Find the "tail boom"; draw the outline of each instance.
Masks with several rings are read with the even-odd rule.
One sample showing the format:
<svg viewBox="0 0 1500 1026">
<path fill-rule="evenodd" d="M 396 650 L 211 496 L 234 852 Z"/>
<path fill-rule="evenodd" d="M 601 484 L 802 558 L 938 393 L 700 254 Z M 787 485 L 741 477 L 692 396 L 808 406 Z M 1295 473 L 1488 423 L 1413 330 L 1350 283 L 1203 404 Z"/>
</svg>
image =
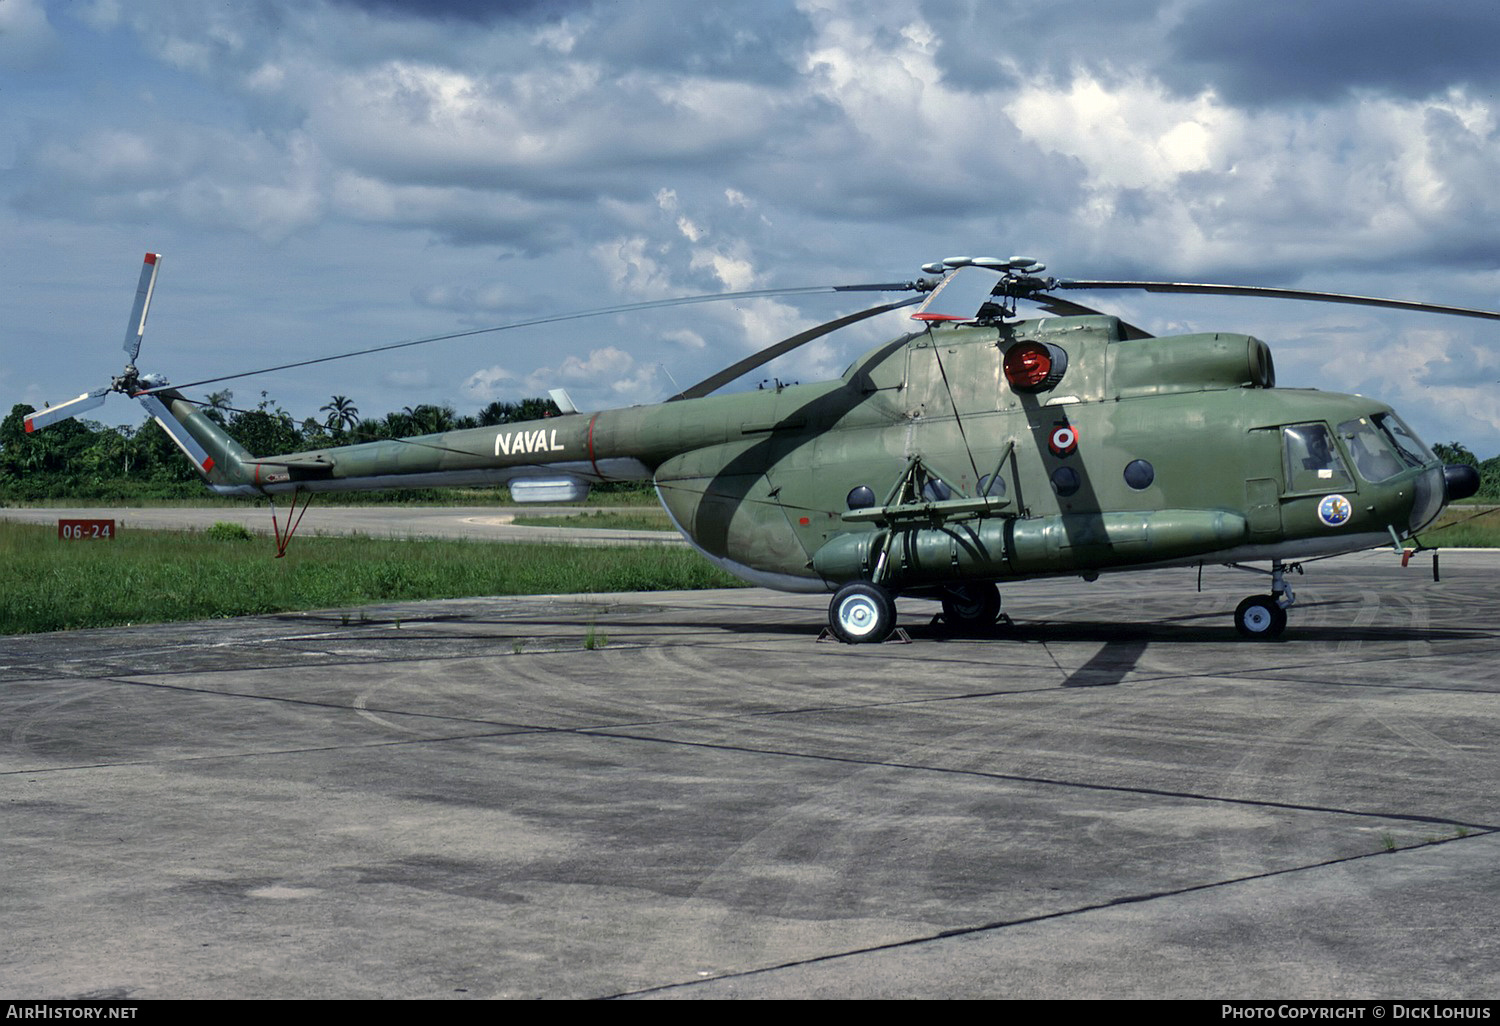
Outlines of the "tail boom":
<svg viewBox="0 0 1500 1026">
<path fill-rule="evenodd" d="M 606 481 L 650 479 L 652 469 L 636 458 L 600 455 L 590 443 L 594 417 L 578 415 L 407 438 L 383 440 L 298 453 L 260 457 L 249 454 L 219 426 L 174 390 L 161 392 L 152 413 L 197 468 L 212 492 L 228 496 L 276 495 L 298 492 L 344 492 L 403 488 L 507 485 L 514 482 L 513 497 L 520 501 L 549 502 L 578 501 L 586 497 L 590 484 Z"/>
</svg>

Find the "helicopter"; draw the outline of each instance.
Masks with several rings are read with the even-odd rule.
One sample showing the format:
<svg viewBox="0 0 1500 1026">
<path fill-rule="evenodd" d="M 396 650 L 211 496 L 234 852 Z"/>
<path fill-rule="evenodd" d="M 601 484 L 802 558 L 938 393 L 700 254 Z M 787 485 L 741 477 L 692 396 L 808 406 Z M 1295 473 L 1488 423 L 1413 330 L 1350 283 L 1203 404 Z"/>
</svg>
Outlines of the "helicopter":
<svg viewBox="0 0 1500 1026">
<path fill-rule="evenodd" d="M 1031 257 L 954 257 L 921 266 L 924 277 L 907 282 L 829 287 L 836 291 L 911 291 L 919 294 L 844 316 L 794 335 L 656 404 L 583 413 L 559 390 L 560 417 L 267 456 L 251 455 L 175 387 L 135 368 L 161 258 L 147 253 L 126 334 L 127 367 L 112 383 L 26 417 L 28 433 L 91 409 L 115 391 L 138 399 L 219 495 L 309 498 L 315 493 L 434 486 L 508 485 L 515 502 L 580 502 L 598 482 L 651 481 L 674 526 L 708 560 L 751 584 L 793 592 L 831 593 L 827 632 L 846 644 L 882 642 L 896 630 L 898 596 L 938 600 L 943 624 L 957 631 L 985 632 L 1002 620 L 999 584 L 1031 578 L 1220 564 L 1268 575 L 1271 587 L 1238 603 L 1233 626 L 1248 640 L 1280 637 L 1296 599 L 1288 575 L 1302 572 L 1301 561 L 1392 544 L 1398 550 L 1451 502 L 1475 494 L 1480 480 L 1472 467 L 1444 465 L 1388 405 L 1364 397 L 1278 386 L 1270 346 L 1249 335 L 1218 332 L 1159 337 L 1059 294 L 1074 290 L 1133 290 L 1315 300 L 1500 320 L 1500 313 L 1389 299 L 1256 286 L 1053 278 Z M 863 354 L 837 379 L 715 395 L 726 384 L 775 358 L 860 319 L 920 303 L 911 329 Z M 1021 300 L 1052 316 L 1019 317 Z"/>
</svg>

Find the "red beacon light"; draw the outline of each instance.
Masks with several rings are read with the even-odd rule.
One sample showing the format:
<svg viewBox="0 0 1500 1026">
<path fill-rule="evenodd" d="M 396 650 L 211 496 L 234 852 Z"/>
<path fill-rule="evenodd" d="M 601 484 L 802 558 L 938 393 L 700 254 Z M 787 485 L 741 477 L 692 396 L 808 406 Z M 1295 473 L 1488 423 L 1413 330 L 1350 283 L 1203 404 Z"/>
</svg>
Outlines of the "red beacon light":
<svg viewBox="0 0 1500 1026">
<path fill-rule="evenodd" d="M 1003 372 L 1012 389 L 1021 392 L 1038 392 L 1053 388 L 1060 382 L 1067 369 L 1067 353 L 1057 345 L 1032 341 L 1021 341 L 1011 346 L 1005 354 L 1003 361 Z"/>
</svg>

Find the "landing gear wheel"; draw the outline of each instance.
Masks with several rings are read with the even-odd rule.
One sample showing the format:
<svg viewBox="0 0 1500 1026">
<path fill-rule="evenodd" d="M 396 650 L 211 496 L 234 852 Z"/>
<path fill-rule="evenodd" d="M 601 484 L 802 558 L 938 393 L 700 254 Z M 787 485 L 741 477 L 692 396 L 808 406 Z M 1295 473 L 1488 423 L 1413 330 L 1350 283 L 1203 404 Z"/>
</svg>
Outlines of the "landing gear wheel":
<svg viewBox="0 0 1500 1026">
<path fill-rule="evenodd" d="M 1257 596 L 1249 596 L 1241 602 L 1235 611 L 1235 626 L 1243 637 L 1259 640 L 1277 638 L 1283 633 L 1287 624 L 1287 613 L 1278 603 L 1275 596 Z"/>
<path fill-rule="evenodd" d="M 896 620 L 896 611 L 893 598 L 884 587 L 865 581 L 855 581 L 845 585 L 836 592 L 829 606 L 829 622 L 832 633 L 841 641 L 848 643 L 877 643 L 886 639 L 894 628 Z"/>
<path fill-rule="evenodd" d="M 1002 602 L 998 587 L 992 583 L 971 583 L 946 587 L 941 601 L 943 619 L 950 629 L 958 631 L 984 630 L 994 625 L 999 615 Z"/>
</svg>

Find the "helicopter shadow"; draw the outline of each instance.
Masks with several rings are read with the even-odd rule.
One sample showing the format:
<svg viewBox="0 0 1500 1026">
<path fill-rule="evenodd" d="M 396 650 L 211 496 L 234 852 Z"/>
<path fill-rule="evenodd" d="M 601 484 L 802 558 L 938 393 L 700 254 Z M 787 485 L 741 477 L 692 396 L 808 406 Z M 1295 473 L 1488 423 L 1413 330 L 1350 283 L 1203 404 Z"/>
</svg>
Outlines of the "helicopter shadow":
<svg viewBox="0 0 1500 1026">
<path fill-rule="evenodd" d="M 1480 628 L 1450 628 L 1385 625 L 1291 625 L 1280 639 L 1263 642 L 1245 641 L 1232 626 L 1215 623 L 1156 622 L 1148 624 L 1098 621 L 1070 621 L 1066 623 L 1019 620 L 990 632 L 957 634 L 939 627 L 908 627 L 911 638 L 940 642 L 1003 643 L 1100 643 L 1110 647 L 1156 644 L 1234 644 L 1238 646 L 1282 646 L 1303 642 L 1334 643 L 1358 641 L 1405 643 L 1415 641 L 1470 641 L 1491 639 L 1496 632 Z M 1204 620 L 1223 621 L 1223 613 L 1202 616 Z"/>
</svg>

